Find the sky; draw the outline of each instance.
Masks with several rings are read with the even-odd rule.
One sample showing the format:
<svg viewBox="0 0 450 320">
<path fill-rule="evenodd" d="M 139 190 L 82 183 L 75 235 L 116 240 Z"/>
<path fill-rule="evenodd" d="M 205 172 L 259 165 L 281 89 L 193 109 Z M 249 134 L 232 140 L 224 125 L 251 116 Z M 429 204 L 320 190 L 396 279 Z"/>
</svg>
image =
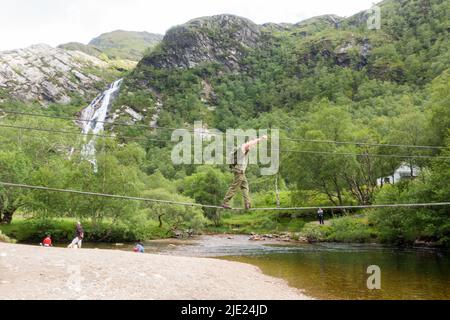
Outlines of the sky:
<svg viewBox="0 0 450 320">
<path fill-rule="evenodd" d="M 0 50 L 7 50 L 26 47 L 38 43 L 44 43 L 54 46 L 72 41 L 87 43 L 93 38 L 103 33 L 115 30 L 145 31 L 164 34 L 170 27 L 184 23 L 196 17 L 227 13 L 245 17 L 259 24 L 270 22 L 280 23 L 282 22 L 295 23 L 314 16 L 326 14 L 335 14 L 345 17 L 370 8 L 376 0 L 196 0 L 68 0 L 2 0 L 0 4 Z"/>
</svg>

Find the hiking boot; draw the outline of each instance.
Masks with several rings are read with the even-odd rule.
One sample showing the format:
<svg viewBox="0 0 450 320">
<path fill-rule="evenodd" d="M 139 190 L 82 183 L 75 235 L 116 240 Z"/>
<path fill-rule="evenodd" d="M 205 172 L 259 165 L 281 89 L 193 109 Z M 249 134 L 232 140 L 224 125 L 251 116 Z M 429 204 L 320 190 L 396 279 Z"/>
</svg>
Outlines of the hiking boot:
<svg viewBox="0 0 450 320">
<path fill-rule="evenodd" d="M 222 207 L 225 209 L 231 209 L 231 207 L 229 205 L 224 203 L 223 205 L 222 203 Z"/>
</svg>

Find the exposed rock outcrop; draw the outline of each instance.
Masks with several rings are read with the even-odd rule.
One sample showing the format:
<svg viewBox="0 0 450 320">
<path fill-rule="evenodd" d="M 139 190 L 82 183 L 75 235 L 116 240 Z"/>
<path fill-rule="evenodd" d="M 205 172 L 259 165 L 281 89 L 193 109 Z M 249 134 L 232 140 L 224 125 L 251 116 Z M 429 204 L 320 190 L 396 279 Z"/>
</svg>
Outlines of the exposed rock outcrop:
<svg viewBox="0 0 450 320">
<path fill-rule="evenodd" d="M 79 51 L 69 51 L 58 48 L 54 48 L 44 44 L 39 44 L 23 49 L 0 52 L 0 90 L 7 93 L 8 97 L 24 101 L 38 101 L 43 104 L 54 103 L 58 103 L 65 104 L 70 102 L 70 96 L 74 94 L 87 97 L 95 96 L 98 92 L 96 86 L 103 79 L 85 70 L 89 68 L 105 69 L 109 66 L 103 61 Z"/>
<path fill-rule="evenodd" d="M 318 16 L 301 21 L 295 24 L 295 27 L 314 26 L 318 28 L 325 28 L 330 27 L 339 28 L 344 18 L 340 17 L 336 15 L 328 14 L 330 15 L 324 15 Z"/>
<path fill-rule="evenodd" d="M 163 40 L 161 48 L 143 59 L 142 63 L 148 64 L 158 68 L 187 68 L 194 67 L 205 62 L 209 62 L 222 64 L 227 70 L 239 70 L 243 66 L 239 63 L 245 55 L 247 50 L 258 46 L 261 35 L 261 27 L 247 19 L 231 15 L 218 15 L 210 17 L 205 17 L 192 20 L 182 25 L 173 28 L 168 31 Z"/>
<path fill-rule="evenodd" d="M 367 65 L 369 55 L 372 47 L 367 39 L 363 39 L 359 40 L 352 39 L 352 42 L 347 42 L 343 44 L 335 49 L 335 60 L 337 65 L 345 67 L 351 66 L 353 59 L 357 59 L 356 63 L 356 67 L 359 69 Z"/>
</svg>

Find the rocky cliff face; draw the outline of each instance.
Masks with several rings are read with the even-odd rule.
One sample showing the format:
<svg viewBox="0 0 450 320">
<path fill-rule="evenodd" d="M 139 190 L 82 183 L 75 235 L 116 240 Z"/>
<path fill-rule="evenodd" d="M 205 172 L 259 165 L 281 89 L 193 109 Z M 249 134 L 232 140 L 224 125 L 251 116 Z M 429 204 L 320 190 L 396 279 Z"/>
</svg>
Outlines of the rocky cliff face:
<svg viewBox="0 0 450 320">
<path fill-rule="evenodd" d="M 17 99 L 23 101 L 38 101 L 43 104 L 54 103 L 59 103 L 64 104 L 69 103 L 72 95 L 77 95 L 88 98 L 98 93 L 97 84 L 103 80 L 101 78 L 86 70 L 94 68 L 100 70 L 105 69 L 109 66 L 101 60 L 79 51 L 69 51 L 41 44 L 18 50 L 0 52 L 0 90 L 10 98 Z"/>
<path fill-rule="evenodd" d="M 248 49 L 257 47 L 262 33 L 261 27 L 255 24 L 250 20 L 232 15 L 217 15 L 217 16 L 198 18 L 190 21 L 185 24 L 170 29 L 165 36 L 160 47 L 151 54 L 143 59 L 142 63 L 148 64 L 160 68 L 187 68 L 194 67 L 201 63 L 210 62 L 222 64 L 226 69 L 233 70 L 237 70 L 241 68 L 240 62 Z"/>
</svg>

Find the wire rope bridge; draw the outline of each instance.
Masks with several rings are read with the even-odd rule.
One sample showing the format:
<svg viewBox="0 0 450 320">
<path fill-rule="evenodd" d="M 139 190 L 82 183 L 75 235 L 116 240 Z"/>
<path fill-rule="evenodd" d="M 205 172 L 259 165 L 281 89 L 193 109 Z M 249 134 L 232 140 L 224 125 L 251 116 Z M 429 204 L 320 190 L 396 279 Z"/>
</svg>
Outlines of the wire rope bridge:
<svg viewBox="0 0 450 320">
<path fill-rule="evenodd" d="M 149 198 L 111 194 L 97 193 L 67 189 L 49 188 L 51 187 L 29 185 L 25 184 L 19 184 L 0 181 L 0 186 L 11 188 L 17 188 L 46 191 L 55 192 L 76 194 L 86 196 L 93 196 L 126 200 L 161 203 L 171 205 L 187 206 L 205 208 L 210 208 L 240 211 L 270 211 L 274 210 L 281 211 L 305 211 L 319 209 L 319 207 L 291 207 L 287 208 L 277 207 L 269 207 L 267 208 L 259 207 L 247 209 L 241 208 L 237 208 L 225 209 L 221 206 L 202 204 L 187 202 L 182 202 Z M 437 202 L 433 203 L 416 203 L 394 204 L 361 205 L 335 206 L 322 206 L 321 209 L 366 209 L 375 208 L 398 207 L 422 207 L 445 206 L 450 206 L 450 202 Z"/>
</svg>

